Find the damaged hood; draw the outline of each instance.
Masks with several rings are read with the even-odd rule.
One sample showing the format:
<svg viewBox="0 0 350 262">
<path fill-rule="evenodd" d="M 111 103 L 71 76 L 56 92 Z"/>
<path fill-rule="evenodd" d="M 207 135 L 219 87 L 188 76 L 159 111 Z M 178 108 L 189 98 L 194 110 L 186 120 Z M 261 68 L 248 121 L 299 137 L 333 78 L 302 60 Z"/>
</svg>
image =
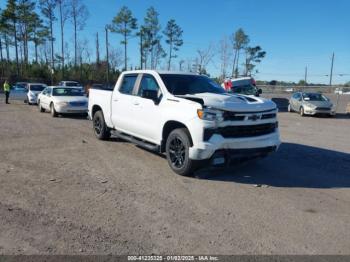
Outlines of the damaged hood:
<svg viewBox="0 0 350 262">
<path fill-rule="evenodd" d="M 272 101 L 268 99 L 258 97 L 226 93 L 222 94 L 208 93 L 200 93 L 198 94 L 176 96 L 182 98 L 191 100 L 202 104 L 203 106 L 210 107 L 222 110 L 240 112 L 249 112 L 264 111 L 276 109 L 276 104 Z"/>
</svg>

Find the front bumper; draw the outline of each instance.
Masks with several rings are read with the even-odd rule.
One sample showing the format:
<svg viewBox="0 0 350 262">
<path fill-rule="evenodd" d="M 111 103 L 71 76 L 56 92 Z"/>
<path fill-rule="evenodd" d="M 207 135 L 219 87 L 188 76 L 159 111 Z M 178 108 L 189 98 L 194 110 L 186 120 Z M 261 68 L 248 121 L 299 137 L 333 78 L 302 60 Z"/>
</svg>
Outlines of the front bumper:
<svg viewBox="0 0 350 262">
<path fill-rule="evenodd" d="M 278 128 L 276 128 L 275 132 L 265 135 L 252 137 L 240 138 L 225 138 L 220 135 L 214 134 L 208 141 L 199 143 L 195 146 L 192 146 L 189 150 L 189 155 L 190 159 L 195 160 L 202 160 L 209 159 L 213 156 L 215 152 L 222 150 L 230 150 L 247 149 L 257 149 L 269 148 L 273 148 L 272 152 L 277 150 L 281 142 Z M 249 150 L 247 152 L 249 156 Z"/>
<path fill-rule="evenodd" d="M 29 96 L 28 99 L 28 103 L 35 104 L 37 104 L 38 99 L 36 98 L 38 97 Z"/>
<path fill-rule="evenodd" d="M 327 110 L 322 110 L 307 108 L 304 109 L 304 114 L 309 115 L 334 115 L 336 114 L 335 110 L 331 109 Z"/>
<path fill-rule="evenodd" d="M 81 107 L 65 106 L 55 106 L 55 109 L 57 113 L 66 114 L 83 114 L 88 112 L 88 107 L 86 106 Z"/>
</svg>

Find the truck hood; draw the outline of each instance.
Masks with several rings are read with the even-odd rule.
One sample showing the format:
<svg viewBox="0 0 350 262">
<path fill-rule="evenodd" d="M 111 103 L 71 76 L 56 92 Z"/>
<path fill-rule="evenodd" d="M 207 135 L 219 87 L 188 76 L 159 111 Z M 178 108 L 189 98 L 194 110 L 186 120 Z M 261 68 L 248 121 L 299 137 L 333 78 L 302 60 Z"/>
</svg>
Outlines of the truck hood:
<svg viewBox="0 0 350 262">
<path fill-rule="evenodd" d="M 205 93 L 201 93 L 197 94 L 176 96 L 198 102 L 202 104 L 203 106 L 210 107 L 218 109 L 223 110 L 238 112 L 251 112 L 271 110 L 276 109 L 276 104 L 272 101 L 268 99 L 257 97 L 243 95 L 233 94 L 223 93 L 225 94 Z"/>
</svg>

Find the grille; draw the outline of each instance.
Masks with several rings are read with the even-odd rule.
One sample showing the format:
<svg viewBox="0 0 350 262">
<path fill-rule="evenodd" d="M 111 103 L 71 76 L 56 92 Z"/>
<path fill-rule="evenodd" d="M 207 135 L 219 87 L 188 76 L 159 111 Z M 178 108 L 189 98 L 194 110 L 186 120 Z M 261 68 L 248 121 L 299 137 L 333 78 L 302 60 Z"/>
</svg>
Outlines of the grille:
<svg viewBox="0 0 350 262">
<path fill-rule="evenodd" d="M 83 102 L 77 101 L 73 102 L 70 102 L 70 105 L 73 106 L 85 106 L 86 104 L 86 102 L 82 101 Z"/>
<path fill-rule="evenodd" d="M 266 114 L 262 115 L 261 119 L 269 119 L 277 117 L 276 116 L 276 114 L 274 113 L 272 114 Z"/>
<path fill-rule="evenodd" d="M 317 107 L 316 110 L 330 110 L 330 108 L 328 107 Z"/>
<path fill-rule="evenodd" d="M 245 117 L 244 115 L 237 116 L 236 113 L 227 111 L 225 111 L 223 117 L 224 117 L 224 121 L 243 121 Z"/>
<path fill-rule="evenodd" d="M 223 115 L 224 119 L 224 121 L 243 121 L 245 118 L 245 116 L 240 113 L 238 114 L 240 115 L 236 115 L 237 113 L 226 111 L 225 111 Z M 261 119 L 267 119 L 276 118 L 276 113 L 272 113 L 268 114 L 262 114 Z"/>
<path fill-rule="evenodd" d="M 204 132 L 204 141 L 208 141 L 212 135 L 217 134 L 221 135 L 225 138 L 237 138 L 252 137 L 264 135 L 268 134 L 273 133 L 278 126 L 278 122 L 274 123 L 255 125 L 235 126 L 231 126 L 223 127 L 215 129 L 205 129 Z"/>
</svg>

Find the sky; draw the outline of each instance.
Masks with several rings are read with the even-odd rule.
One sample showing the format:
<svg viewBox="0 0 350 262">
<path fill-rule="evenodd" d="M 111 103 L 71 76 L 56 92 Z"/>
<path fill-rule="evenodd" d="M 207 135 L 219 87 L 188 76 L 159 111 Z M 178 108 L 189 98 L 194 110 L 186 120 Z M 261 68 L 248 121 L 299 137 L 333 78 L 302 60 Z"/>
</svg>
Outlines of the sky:
<svg viewBox="0 0 350 262">
<path fill-rule="evenodd" d="M 350 0 L 218 0 L 178 0 L 174 1 L 164 0 L 81 0 L 86 4 L 90 14 L 80 38 L 88 40 L 90 52 L 95 54 L 95 34 L 99 31 L 101 52 L 104 57 L 104 26 L 109 24 L 122 6 L 128 6 L 138 20 L 138 24 L 142 23 L 148 7 L 153 6 L 158 12 L 161 25 L 163 29 L 169 19 L 173 18 L 182 27 L 184 44 L 178 53 L 179 59 L 196 58 L 197 50 L 207 48 L 210 44 L 218 45 L 221 39 L 226 36 L 230 37 L 238 28 L 243 28 L 250 38 L 251 46 L 260 45 L 267 53 L 266 57 L 257 68 L 259 72 L 254 77 L 260 80 L 271 80 L 298 81 L 304 78 L 306 66 L 308 70 L 308 82 L 321 83 L 329 83 L 329 78 L 332 53 L 335 52 L 333 83 L 344 83 L 350 80 L 350 17 L 348 13 L 350 9 Z M 129 50 L 129 65 L 138 66 L 139 62 L 138 38 L 130 39 Z M 220 72 L 220 57 L 218 53 L 207 68 L 211 76 L 218 76 Z M 66 40 L 70 48 L 73 49 L 73 36 L 72 25 L 66 24 Z M 110 45 L 123 50 L 120 42 L 122 36 L 115 34 L 110 34 Z M 1 8 L 5 5 L 6 0 L 0 0 Z M 59 33 L 58 22 L 54 29 Z M 179 61 L 174 61 L 173 65 L 177 67 Z M 59 41 L 56 44 L 58 48 Z"/>
</svg>

